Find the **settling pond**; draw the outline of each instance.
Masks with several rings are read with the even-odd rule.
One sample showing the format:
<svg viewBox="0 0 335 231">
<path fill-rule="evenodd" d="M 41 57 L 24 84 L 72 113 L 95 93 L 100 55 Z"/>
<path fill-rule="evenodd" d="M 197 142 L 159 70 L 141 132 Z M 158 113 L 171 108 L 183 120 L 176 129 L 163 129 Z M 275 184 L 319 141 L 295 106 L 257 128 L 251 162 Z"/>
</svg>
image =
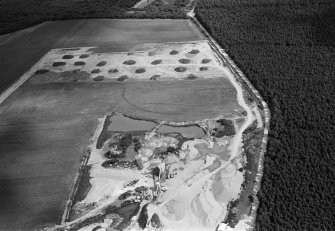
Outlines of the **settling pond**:
<svg viewBox="0 0 335 231">
<path fill-rule="evenodd" d="M 198 126 L 194 125 L 188 126 L 178 126 L 162 125 L 157 131 L 157 132 L 162 133 L 180 133 L 183 137 L 188 138 L 202 138 L 205 134 L 203 130 L 203 129 Z"/>
<path fill-rule="evenodd" d="M 153 122 L 150 121 L 133 119 L 122 115 L 113 115 L 110 119 L 111 123 L 108 128 L 108 131 L 115 132 L 121 132 L 140 131 L 149 131 L 153 129 L 157 124 Z"/>
</svg>

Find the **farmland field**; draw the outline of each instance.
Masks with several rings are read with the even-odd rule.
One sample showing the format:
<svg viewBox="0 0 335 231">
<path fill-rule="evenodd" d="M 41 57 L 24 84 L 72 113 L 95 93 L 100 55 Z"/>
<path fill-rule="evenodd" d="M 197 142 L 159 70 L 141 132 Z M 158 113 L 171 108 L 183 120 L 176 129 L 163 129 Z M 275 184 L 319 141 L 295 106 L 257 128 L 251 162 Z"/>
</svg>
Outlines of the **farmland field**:
<svg viewBox="0 0 335 231">
<path fill-rule="evenodd" d="M 81 158 L 96 124 L 96 116 L 102 116 L 107 112 L 114 110 L 116 105 L 120 108 L 129 108 L 121 97 L 122 89 L 126 90 L 131 98 L 146 91 L 147 86 L 134 92 L 135 83 L 130 83 L 121 88 L 119 83 L 104 84 L 94 83 L 59 83 L 39 85 L 24 85 L 0 106 L 0 138 L 1 189 L 0 194 L 0 229 L 30 229 L 37 226 L 60 221 L 69 192 L 80 163 Z M 125 51 L 139 44 L 153 42 L 175 42 L 202 39 L 201 35 L 189 21 L 183 20 L 145 20 L 141 21 L 129 20 L 75 20 L 62 22 L 50 22 L 31 30 L 20 31 L 2 38 L 0 46 L 0 52 L 1 92 L 8 87 L 51 49 L 61 47 L 96 46 L 113 51 Z M 207 88 L 208 84 L 215 87 L 215 83 L 208 83 L 199 81 L 198 85 L 189 89 L 194 91 Z M 97 98 L 98 102 L 92 102 L 92 98 Z M 142 102 L 136 102 L 140 107 Z M 171 93 L 166 92 L 166 97 Z M 205 101 L 203 106 L 207 107 Z"/>
<path fill-rule="evenodd" d="M 6 35 L 0 36 L 0 71 L 1 75 L 0 86 L 0 93 L 8 87 L 51 49 L 55 48 L 70 47 L 82 47 L 97 46 L 114 51 L 125 51 L 138 44 L 156 42 L 176 42 L 198 40 L 203 38 L 199 31 L 187 20 L 113 20 L 98 19 L 94 20 L 76 20 L 48 22 L 38 26 Z"/>
<path fill-rule="evenodd" d="M 153 228 L 159 218 L 168 229 L 179 227 L 179 220 L 183 229 L 200 225 L 207 230 L 215 229 L 226 217 L 233 216 L 235 224 L 249 216 L 252 203 L 249 199 L 254 185 L 253 179 L 244 179 L 250 170 L 246 165 L 245 158 L 251 158 L 241 151 L 244 139 L 249 140 L 263 131 L 262 112 L 253 100 L 245 101 L 247 94 L 193 24 L 185 20 L 84 20 L 47 23 L 33 29 L 19 32 L 2 38 L 0 56 L 3 86 L 7 86 L 34 65 L 27 75 L 29 78 L 0 105 L 0 154 L 1 184 L 6 186 L 0 189 L 0 230 L 29 230 L 47 226 L 51 229 L 59 229 L 108 226 L 120 229 L 127 227 L 139 228 L 143 221 L 131 222 L 131 217 L 147 208 Z M 149 175 L 163 159 L 169 171 L 168 176 L 162 178 L 162 191 L 148 190 L 157 186 L 154 176 Z M 253 175 L 257 171 L 260 136 L 253 140 Z M 76 188 L 72 191 L 78 170 L 83 168 Z M 87 164 L 80 165 L 85 153 L 88 158 Z M 168 173 L 162 170 L 158 179 Z M 177 205 L 187 197 L 187 201 L 181 206 Z M 235 208 L 229 205 L 233 202 L 240 207 Z M 237 224 L 244 227 L 246 221 Z M 139 205 L 146 202 L 147 206 Z"/>
</svg>

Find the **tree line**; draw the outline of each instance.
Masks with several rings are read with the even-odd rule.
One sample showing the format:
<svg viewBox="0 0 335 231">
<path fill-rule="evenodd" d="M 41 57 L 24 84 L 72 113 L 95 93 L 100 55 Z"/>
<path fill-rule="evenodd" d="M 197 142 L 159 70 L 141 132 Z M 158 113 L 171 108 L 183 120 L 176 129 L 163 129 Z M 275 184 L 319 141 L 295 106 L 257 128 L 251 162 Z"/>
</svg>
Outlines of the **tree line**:
<svg viewBox="0 0 335 231">
<path fill-rule="evenodd" d="M 267 152 L 265 158 L 262 185 L 258 195 L 260 202 L 257 213 L 256 230 L 335 230 L 335 103 L 335 2 L 330 0 L 200 0 L 196 8 L 196 17 L 234 60 L 267 102 L 272 114 Z"/>
<path fill-rule="evenodd" d="M 149 5 L 143 9 L 135 9 L 131 8 L 140 0 L 79 0 L 77 1 L 71 0 L 0 0 L 0 34 L 8 33 L 47 21 L 76 19 L 99 18 L 121 18 L 186 18 L 186 15 L 180 7 L 170 4 L 166 5 L 162 0 L 157 1 Z"/>
</svg>

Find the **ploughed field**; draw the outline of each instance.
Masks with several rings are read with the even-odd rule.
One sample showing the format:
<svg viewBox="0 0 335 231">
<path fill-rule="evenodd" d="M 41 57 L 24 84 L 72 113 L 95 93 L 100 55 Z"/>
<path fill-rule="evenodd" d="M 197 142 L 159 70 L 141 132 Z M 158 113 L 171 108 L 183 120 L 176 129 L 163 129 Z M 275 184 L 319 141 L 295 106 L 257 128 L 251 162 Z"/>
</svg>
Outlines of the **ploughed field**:
<svg viewBox="0 0 335 231">
<path fill-rule="evenodd" d="M 223 221 L 236 224 L 250 215 L 252 200 L 249 201 L 257 168 L 260 135 L 263 128 L 262 113 L 255 103 L 235 80 L 229 69 L 222 64 L 208 44 L 189 21 L 177 20 L 147 20 L 141 21 L 121 20 L 66 21 L 63 26 L 59 22 L 46 24 L 32 31 L 20 33 L 2 42 L 10 47 L 0 47 L 10 56 L 7 62 L 9 68 L 4 73 L 4 81 L 12 75 L 16 77 L 42 55 L 46 54 L 29 73 L 29 79 L 8 97 L 0 106 L 0 158 L 1 184 L 6 186 L 0 188 L 0 229 L 34 229 L 47 226 L 51 229 L 71 229 L 109 227 L 118 229 L 147 227 L 151 229 L 161 227 L 169 229 L 201 227 L 212 230 Z M 251 157 L 241 151 L 243 139 L 252 142 L 252 163 L 245 163 Z M 77 181 L 79 185 L 72 190 L 84 153 L 88 158 Z M 57 39 L 52 43 L 44 42 L 46 32 L 53 34 L 55 30 Z M 14 47 L 16 43 L 30 37 L 33 44 Z M 36 51 L 29 52 L 40 41 L 42 47 Z M 24 56 L 19 56 L 20 47 Z"/>
</svg>

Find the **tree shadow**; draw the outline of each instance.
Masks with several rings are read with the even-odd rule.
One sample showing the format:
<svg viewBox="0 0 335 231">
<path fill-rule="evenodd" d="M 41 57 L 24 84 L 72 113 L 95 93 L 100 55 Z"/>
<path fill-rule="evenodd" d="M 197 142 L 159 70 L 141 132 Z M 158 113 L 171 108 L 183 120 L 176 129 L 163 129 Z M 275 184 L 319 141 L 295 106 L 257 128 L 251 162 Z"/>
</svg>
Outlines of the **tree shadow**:
<svg viewBox="0 0 335 231">
<path fill-rule="evenodd" d="M 314 15 L 312 19 L 312 25 L 314 29 L 314 37 L 316 44 L 317 45 L 321 45 L 327 47 L 335 47 L 335 4 L 334 6 L 323 11 L 318 14 Z"/>
</svg>

